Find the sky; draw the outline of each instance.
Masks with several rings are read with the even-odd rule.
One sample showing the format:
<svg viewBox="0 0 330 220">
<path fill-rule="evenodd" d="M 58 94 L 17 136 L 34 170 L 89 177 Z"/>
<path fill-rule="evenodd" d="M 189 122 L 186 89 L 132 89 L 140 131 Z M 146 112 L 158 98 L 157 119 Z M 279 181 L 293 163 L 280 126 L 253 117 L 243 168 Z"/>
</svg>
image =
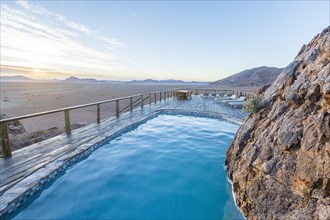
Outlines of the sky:
<svg viewBox="0 0 330 220">
<path fill-rule="evenodd" d="M 31 78 L 44 79 L 63 79 L 69 76 L 112 80 L 153 79 L 176 79 L 190 81 L 215 81 L 244 70 L 260 66 L 285 67 L 294 59 L 300 48 L 330 24 L 330 2 L 326 1 L 85 1 L 7 1 L 1 0 L 1 75 L 23 75 Z"/>
</svg>

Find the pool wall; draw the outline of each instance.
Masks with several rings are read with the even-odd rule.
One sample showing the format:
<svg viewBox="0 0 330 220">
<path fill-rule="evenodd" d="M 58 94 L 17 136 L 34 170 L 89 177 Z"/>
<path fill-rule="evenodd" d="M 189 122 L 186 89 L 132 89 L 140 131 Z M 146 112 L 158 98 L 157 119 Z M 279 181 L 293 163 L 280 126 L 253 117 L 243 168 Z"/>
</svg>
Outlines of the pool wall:
<svg viewBox="0 0 330 220">
<path fill-rule="evenodd" d="M 159 110 L 151 114 L 142 120 L 138 121 L 116 131 L 111 134 L 105 134 L 93 139 L 94 140 L 82 144 L 71 151 L 49 163 L 42 168 L 25 178 L 4 193 L 0 198 L 0 217 L 4 217 L 8 216 L 27 202 L 27 200 L 44 188 L 48 184 L 56 180 L 59 176 L 63 175 L 65 170 L 76 163 L 85 158 L 98 148 L 113 139 L 136 128 L 140 125 L 160 115 L 178 115 L 200 117 L 204 118 L 219 119 L 225 120 L 232 123 L 240 125 L 244 122 L 242 119 L 229 115 L 219 113 L 200 111 L 195 111 L 171 109 L 162 109 L 164 110 Z"/>
</svg>

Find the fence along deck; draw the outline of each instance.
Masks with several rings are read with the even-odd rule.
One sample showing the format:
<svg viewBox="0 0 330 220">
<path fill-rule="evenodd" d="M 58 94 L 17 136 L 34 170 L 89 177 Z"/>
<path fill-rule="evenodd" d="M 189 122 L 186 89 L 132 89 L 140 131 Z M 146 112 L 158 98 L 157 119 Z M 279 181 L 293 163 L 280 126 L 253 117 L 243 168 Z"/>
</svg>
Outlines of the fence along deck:
<svg viewBox="0 0 330 220">
<path fill-rule="evenodd" d="M 116 107 L 116 111 L 115 116 L 119 118 L 121 113 L 128 110 L 132 112 L 135 107 L 139 106 L 143 108 L 145 100 L 150 99 L 149 104 L 151 104 L 151 98 L 154 94 L 154 102 L 157 103 L 157 96 L 159 93 L 159 101 L 166 100 L 166 98 L 173 97 L 175 93 L 176 89 L 172 90 L 166 90 L 148 93 L 150 95 L 144 98 L 142 94 L 140 94 L 118 98 L 112 99 L 80 105 L 63 108 L 47 111 L 31 114 L 15 117 L 0 120 L 0 136 L 1 152 L 4 157 L 9 157 L 13 154 L 9 144 L 8 123 L 13 121 L 31 118 L 52 114 L 60 112 L 64 112 L 65 131 L 67 135 L 71 135 L 70 110 L 78 109 L 92 106 L 96 106 L 96 122 L 99 124 L 101 120 L 100 112 L 101 104 L 115 102 Z M 130 104 L 124 108 L 120 110 L 119 106 L 119 102 L 126 99 L 130 99 Z M 137 99 L 134 102 L 133 99 L 135 98 Z"/>
<path fill-rule="evenodd" d="M 96 121 L 98 125 L 101 121 L 100 110 L 102 104 L 108 103 L 115 102 L 116 108 L 115 117 L 119 117 L 124 112 L 128 111 L 132 112 L 134 108 L 140 106 L 142 109 L 145 101 L 149 99 L 149 105 L 153 104 L 152 103 L 152 98 L 154 98 L 154 103 L 157 104 L 157 97 L 161 101 L 175 96 L 175 92 L 179 89 L 174 89 L 170 90 L 164 90 L 162 91 L 150 92 L 148 96 L 144 98 L 142 94 L 140 94 L 107 100 L 80 105 L 63 108 L 31 114 L 5 119 L 0 120 L 0 142 L 1 146 L 0 149 L 3 157 L 9 157 L 13 154 L 9 143 L 10 141 L 8 131 L 8 123 L 14 121 L 19 120 L 52 114 L 60 112 L 64 112 L 65 131 L 67 136 L 71 134 L 70 110 L 78 109 L 92 106 L 96 106 Z M 187 90 L 192 90 L 196 96 L 197 95 L 203 92 L 216 93 L 224 93 L 235 94 L 234 90 L 227 90 L 207 88 L 199 88 L 197 89 L 184 89 Z M 124 108 L 120 110 L 119 105 L 120 101 L 130 99 L 130 104 Z M 244 95 L 248 97 L 252 96 L 254 94 L 248 93 L 242 93 L 241 91 L 237 91 L 236 93 L 238 97 L 239 96 Z"/>
</svg>

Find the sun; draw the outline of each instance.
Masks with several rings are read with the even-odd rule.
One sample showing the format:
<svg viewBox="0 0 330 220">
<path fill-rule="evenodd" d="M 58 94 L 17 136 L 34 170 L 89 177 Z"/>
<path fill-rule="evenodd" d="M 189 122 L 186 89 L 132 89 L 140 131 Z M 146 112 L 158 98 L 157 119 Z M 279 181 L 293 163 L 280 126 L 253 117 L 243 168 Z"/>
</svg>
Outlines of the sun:
<svg viewBox="0 0 330 220">
<path fill-rule="evenodd" d="M 42 70 L 38 68 L 34 68 L 33 71 L 33 72 L 38 73 L 42 72 L 40 71 Z"/>
</svg>

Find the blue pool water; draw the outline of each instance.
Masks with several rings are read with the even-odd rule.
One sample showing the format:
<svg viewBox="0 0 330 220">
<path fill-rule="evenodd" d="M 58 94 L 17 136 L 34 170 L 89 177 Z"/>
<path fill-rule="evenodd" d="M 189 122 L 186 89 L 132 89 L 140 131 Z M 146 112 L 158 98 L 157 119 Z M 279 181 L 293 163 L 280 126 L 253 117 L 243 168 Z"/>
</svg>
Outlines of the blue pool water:
<svg viewBox="0 0 330 220">
<path fill-rule="evenodd" d="M 43 191 L 31 204 L 13 218 L 17 219 L 243 219 L 233 202 L 231 187 L 226 178 L 224 163 L 226 151 L 233 138 L 238 126 L 221 120 L 183 116 L 160 115 L 135 129 L 111 141 L 94 152 L 87 158 L 71 167 L 50 186 Z"/>
</svg>

